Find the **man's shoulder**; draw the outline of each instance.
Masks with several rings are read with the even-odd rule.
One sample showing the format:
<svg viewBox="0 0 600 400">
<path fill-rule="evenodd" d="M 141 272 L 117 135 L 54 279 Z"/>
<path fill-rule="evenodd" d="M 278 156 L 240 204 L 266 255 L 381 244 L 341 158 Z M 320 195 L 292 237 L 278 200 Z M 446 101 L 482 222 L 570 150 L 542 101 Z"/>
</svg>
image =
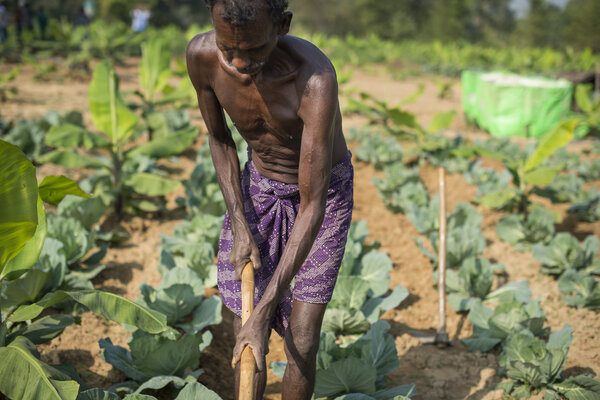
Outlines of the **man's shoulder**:
<svg viewBox="0 0 600 400">
<path fill-rule="evenodd" d="M 337 86 L 337 79 L 334 66 L 328 57 L 314 44 L 304 39 L 286 34 L 282 43 L 288 52 L 292 53 L 294 57 L 300 60 L 302 81 L 306 84 L 308 89 L 317 85 Z"/>
<path fill-rule="evenodd" d="M 214 30 L 195 35 L 188 44 L 186 52 L 187 56 L 196 59 L 196 58 L 203 59 L 214 55 L 216 49 L 214 35 Z"/>
<path fill-rule="evenodd" d="M 214 68 L 214 63 L 217 58 L 216 55 L 216 51 L 217 51 L 214 38 L 214 31 L 210 31 L 196 35 L 189 43 L 186 50 L 186 57 L 188 69 L 188 73 L 195 86 L 203 86 L 207 84 L 206 78 L 211 76 L 210 70 Z"/>
</svg>

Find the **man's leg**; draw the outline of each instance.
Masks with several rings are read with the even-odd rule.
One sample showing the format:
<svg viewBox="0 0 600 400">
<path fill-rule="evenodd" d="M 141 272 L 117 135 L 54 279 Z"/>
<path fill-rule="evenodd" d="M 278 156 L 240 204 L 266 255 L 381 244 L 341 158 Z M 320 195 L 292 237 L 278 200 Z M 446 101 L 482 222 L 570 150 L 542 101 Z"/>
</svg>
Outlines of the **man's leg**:
<svg viewBox="0 0 600 400">
<path fill-rule="evenodd" d="M 327 304 L 308 303 L 294 300 L 289 325 L 286 331 L 284 340 L 287 365 L 283 379 L 282 400 L 310 400 L 314 389 L 316 367 L 316 356 L 318 351 L 321 326 Z"/>
<path fill-rule="evenodd" d="M 262 399 L 263 397 L 266 386 L 267 374 L 266 370 L 259 372 L 257 369 L 254 380 L 255 382 L 255 386 L 254 399 Z M 236 391 L 235 396 L 237 400 L 239 395 L 240 373 L 240 363 L 237 363 L 235 370 L 235 385 Z M 234 334 L 236 338 L 242 326 L 241 318 L 234 314 L 233 326 L 234 330 Z M 265 350 L 268 352 L 268 349 Z"/>
</svg>

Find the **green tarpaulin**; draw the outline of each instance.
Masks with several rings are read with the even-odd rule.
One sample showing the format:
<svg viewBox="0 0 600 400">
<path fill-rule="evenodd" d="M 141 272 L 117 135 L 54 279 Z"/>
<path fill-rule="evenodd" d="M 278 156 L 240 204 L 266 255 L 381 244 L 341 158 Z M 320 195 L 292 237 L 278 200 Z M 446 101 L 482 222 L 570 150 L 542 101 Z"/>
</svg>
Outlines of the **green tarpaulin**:
<svg viewBox="0 0 600 400">
<path fill-rule="evenodd" d="M 495 136 L 515 136 L 540 138 L 547 133 L 562 119 L 568 116 L 572 98 L 573 88 L 572 84 L 565 80 L 554 80 L 536 77 L 528 77 L 499 72 L 487 73 L 465 70 L 462 74 L 462 87 L 463 93 L 462 104 L 465 115 L 468 120 L 476 123 L 483 129 Z"/>
</svg>

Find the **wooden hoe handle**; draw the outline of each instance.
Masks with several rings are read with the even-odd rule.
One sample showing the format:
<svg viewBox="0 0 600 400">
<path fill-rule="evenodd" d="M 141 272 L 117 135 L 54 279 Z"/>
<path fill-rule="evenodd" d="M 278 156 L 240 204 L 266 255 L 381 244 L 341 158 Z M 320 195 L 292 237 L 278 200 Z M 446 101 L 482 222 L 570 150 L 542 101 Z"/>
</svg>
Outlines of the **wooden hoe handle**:
<svg viewBox="0 0 600 400">
<path fill-rule="evenodd" d="M 254 400 L 254 394 L 255 360 L 250 346 L 246 346 L 241 354 L 240 369 L 239 400 Z M 254 308 L 254 271 L 253 262 L 247 263 L 242 272 L 242 315 L 241 315 L 243 326 L 250 316 Z"/>
</svg>

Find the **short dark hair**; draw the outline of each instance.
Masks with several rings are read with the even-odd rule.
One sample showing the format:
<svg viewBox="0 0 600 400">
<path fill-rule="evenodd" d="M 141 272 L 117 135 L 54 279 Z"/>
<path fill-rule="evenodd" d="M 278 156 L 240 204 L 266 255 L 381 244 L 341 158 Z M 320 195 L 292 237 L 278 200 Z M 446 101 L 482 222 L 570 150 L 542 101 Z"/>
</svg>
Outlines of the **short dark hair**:
<svg viewBox="0 0 600 400">
<path fill-rule="evenodd" d="M 274 23 L 278 22 L 288 6 L 288 0 L 204 0 L 211 14 L 215 5 L 219 3 L 223 3 L 224 9 L 221 17 L 234 26 L 242 26 L 255 19 L 257 7 L 261 5 L 260 3 L 264 2 L 272 18 Z"/>
</svg>

